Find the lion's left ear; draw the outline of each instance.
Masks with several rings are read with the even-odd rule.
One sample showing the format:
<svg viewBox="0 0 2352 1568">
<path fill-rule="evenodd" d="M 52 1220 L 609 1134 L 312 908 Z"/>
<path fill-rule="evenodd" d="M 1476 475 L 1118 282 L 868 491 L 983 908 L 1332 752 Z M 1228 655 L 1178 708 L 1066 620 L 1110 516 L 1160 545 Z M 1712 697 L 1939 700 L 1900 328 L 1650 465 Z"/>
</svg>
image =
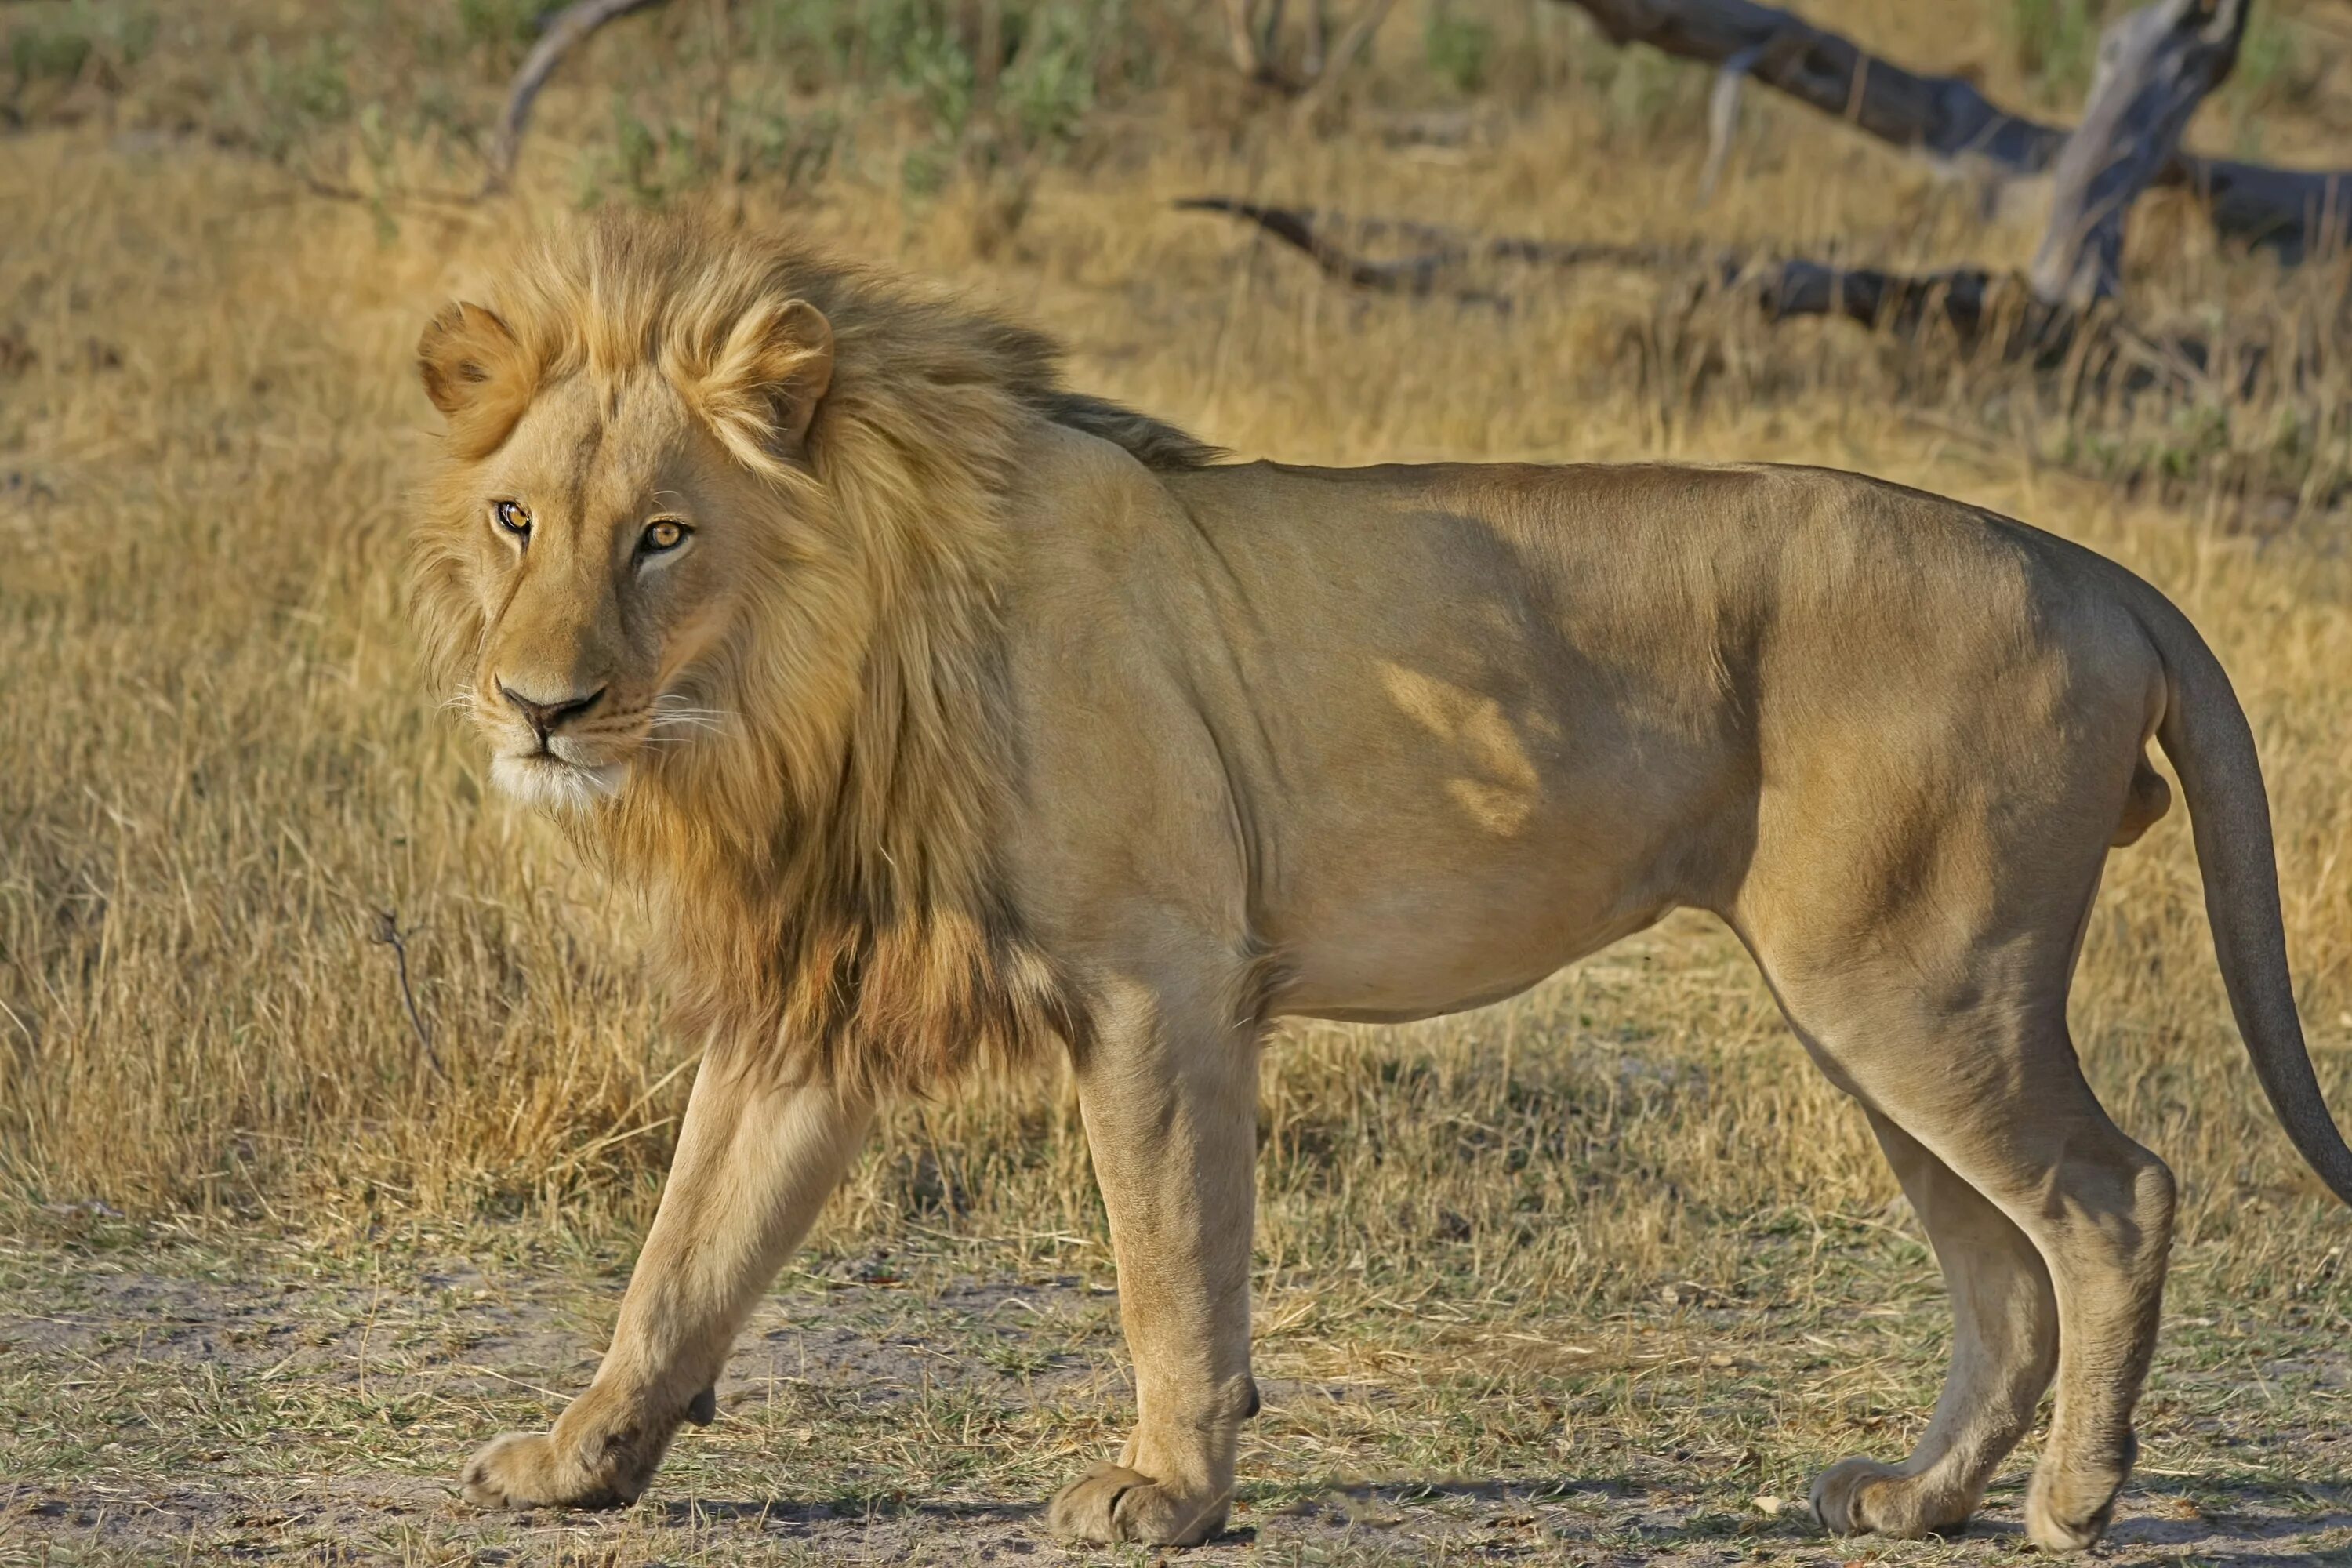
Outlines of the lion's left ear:
<svg viewBox="0 0 2352 1568">
<path fill-rule="evenodd" d="M 782 457 L 797 458 L 806 453 L 809 429 L 832 381 L 835 360 L 834 331 L 824 314 L 803 299 L 760 305 L 739 318 L 727 340 L 698 378 L 693 395 L 721 440 L 753 466 Z"/>
</svg>

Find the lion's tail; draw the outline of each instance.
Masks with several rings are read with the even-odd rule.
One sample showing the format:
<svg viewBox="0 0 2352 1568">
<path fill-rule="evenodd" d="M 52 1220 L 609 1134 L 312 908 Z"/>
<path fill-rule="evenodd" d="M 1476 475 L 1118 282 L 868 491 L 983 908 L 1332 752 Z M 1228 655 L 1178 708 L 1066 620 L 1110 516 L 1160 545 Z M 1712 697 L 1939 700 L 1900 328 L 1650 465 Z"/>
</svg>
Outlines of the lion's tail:
<svg viewBox="0 0 2352 1568">
<path fill-rule="evenodd" d="M 2300 1024 L 2288 968 L 2269 808 L 2252 729 L 2221 664 L 2186 616 L 2153 589 L 2145 590 L 2136 608 L 2165 666 L 2169 690 L 2157 736 L 2179 774 L 2190 811 L 2210 923 L 2231 1008 L 2258 1079 L 2296 1150 L 2340 1200 L 2352 1205 L 2352 1153 L 2322 1097 Z"/>
</svg>

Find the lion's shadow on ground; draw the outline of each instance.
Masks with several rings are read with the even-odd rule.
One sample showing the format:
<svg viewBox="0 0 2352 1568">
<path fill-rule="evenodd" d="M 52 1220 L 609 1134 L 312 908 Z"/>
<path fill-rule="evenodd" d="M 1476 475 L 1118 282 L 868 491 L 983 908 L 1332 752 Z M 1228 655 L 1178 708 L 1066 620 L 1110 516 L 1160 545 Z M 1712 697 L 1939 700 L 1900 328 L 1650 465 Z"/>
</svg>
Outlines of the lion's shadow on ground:
<svg viewBox="0 0 2352 1568">
<path fill-rule="evenodd" d="M 1851 1555 L 1854 1542 L 1838 1542 L 1814 1527 L 1801 1498 L 1771 1518 L 1615 1479 L 1565 1478 L 1534 1481 L 1456 1479 L 1368 1482 L 1306 1492 L 1273 1488 L 1243 1489 L 1244 1514 L 1212 1547 L 1265 1547 L 1288 1540 L 1380 1536 L 1398 1546 L 1412 1540 L 1538 1528 L 1560 1544 L 1631 1544 L 1644 1556 L 1671 1561 L 1679 1549 L 1716 1552 L 1733 1545 L 1833 1562 Z M 2352 1530 L 2352 1479 L 2305 1485 L 2240 1476 L 2200 1484 L 2195 1512 L 2165 1513 L 2147 1489 L 2131 1490 L 2104 1547 L 2106 1553 L 2148 1552 L 2235 1568 L 2265 1568 L 2352 1560 L 2346 1543 L 2305 1544 L 2312 1535 Z M 885 1526 L 917 1532 L 961 1529 L 1044 1535 L 1044 1507 L 1041 1502 L 878 1499 L 856 1510 L 815 1500 L 693 1499 L 656 1505 L 664 1521 L 679 1527 L 723 1521 L 811 1533 Z M 1950 1542 L 2007 1555 L 2022 1541 L 2021 1487 L 2011 1485 Z"/>
</svg>

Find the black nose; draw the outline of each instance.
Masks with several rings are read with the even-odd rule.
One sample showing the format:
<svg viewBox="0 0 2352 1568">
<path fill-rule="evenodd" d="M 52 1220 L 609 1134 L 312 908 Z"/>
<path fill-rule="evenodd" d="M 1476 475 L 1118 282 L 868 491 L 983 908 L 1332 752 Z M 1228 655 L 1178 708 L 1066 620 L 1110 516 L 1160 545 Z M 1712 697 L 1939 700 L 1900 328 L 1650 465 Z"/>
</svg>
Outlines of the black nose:
<svg viewBox="0 0 2352 1568">
<path fill-rule="evenodd" d="M 524 717 L 543 747 L 551 735 L 567 721 L 589 710 L 600 700 L 606 689 L 602 687 L 585 694 L 548 702 L 539 701 L 524 697 L 499 680 L 495 682 L 501 696 Z"/>
</svg>

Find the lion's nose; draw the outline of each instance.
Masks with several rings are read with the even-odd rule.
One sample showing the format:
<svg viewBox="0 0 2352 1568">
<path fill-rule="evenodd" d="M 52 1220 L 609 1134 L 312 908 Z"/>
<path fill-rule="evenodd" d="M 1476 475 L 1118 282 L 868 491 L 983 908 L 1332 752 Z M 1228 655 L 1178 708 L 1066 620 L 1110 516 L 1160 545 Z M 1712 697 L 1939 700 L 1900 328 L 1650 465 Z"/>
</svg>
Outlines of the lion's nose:
<svg viewBox="0 0 2352 1568">
<path fill-rule="evenodd" d="M 553 732 L 568 721 L 586 712 L 599 701 L 606 689 L 602 687 L 585 694 L 547 701 L 528 698 L 509 687 L 502 679 L 496 682 L 499 694 L 523 716 L 543 747 Z"/>
</svg>

